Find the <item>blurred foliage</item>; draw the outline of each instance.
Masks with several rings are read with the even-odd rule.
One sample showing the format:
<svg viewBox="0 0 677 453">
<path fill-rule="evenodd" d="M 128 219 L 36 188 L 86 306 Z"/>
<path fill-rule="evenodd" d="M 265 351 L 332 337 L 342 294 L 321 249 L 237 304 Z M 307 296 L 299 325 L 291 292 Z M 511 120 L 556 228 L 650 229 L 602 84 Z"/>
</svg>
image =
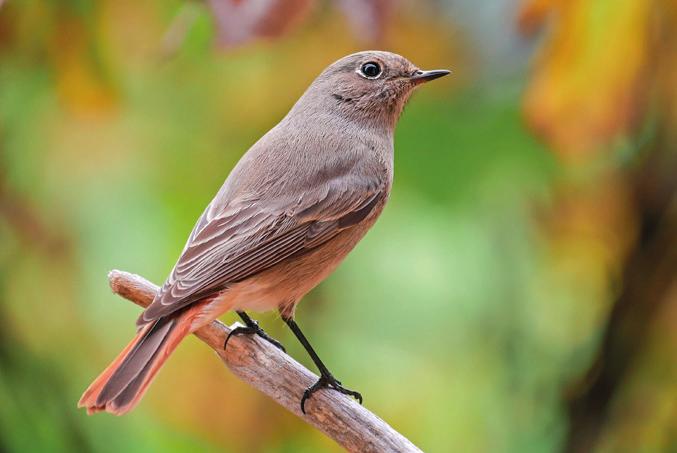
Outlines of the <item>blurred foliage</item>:
<svg viewBox="0 0 677 453">
<path fill-rule="evenodd" d="M 74 407 L 82 391 L 133 334 L 137 308 L 110 294 L 104 277 L 111 267 L 137 272 L 159 283 L 165 278 L 195 220 L 242 153 L 281 117 L 321 69 L 342 55 L 373 45 L 403 54 L 424 68 L 451 67 L 455 77 L 427 86 L 410 101 L 396 135 L 396 177 L 392 199 L 381 220 L 336 273 L 302 302 L 297 319 L 336 375 L 364 394 L 367 406 L 426 451 L 672 451 L 677 449 L 677 286 L 676 282 L 677 8 L 670 0 L 494 0 L 478 9 L 473 1 L 300 1 L 283 14 L 284 3 L 270 1 L 267 10 L 253 9 L 254 0 L 197 2 L 65 1 L 8 1 L 0 11 L 0 451 L 336 451 L 334 443 L 232 377 L 204 346 L 188 338 L 168 363 L 138 409 L 126 417 L 88 416 Z M 305 364 L 312 365 L 275 314 L 261 314 L 263 326 Z"/>
</svg>

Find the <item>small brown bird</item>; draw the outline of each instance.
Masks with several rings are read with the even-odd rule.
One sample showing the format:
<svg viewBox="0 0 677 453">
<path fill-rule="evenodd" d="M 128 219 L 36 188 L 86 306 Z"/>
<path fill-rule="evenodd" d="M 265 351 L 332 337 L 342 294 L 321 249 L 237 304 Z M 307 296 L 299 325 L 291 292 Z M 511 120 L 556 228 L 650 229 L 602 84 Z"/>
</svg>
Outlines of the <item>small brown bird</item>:
<svg viewBox="0 0 677 453">
<path fill-rule="evenodd" d="M 393 176 L 393 137 L 395 126 L 406 102 L 417 85 L 449 74 L 447 70 L 422 71 L 402 56 L 382 51 L 365 51 L 342 58 L 324 70 L 279 123 L 250 148 L 237 164 L 215 197 L 198 220 L 173 270 L 152 303 L 139 317 L 137 335 L 118 356 L 85 391 L 79 402 L 90 414 L 101 411 L 121 415 L 131 410 L 139 401 L 161 366 L 183 338 L 229 310 L 235 310 L 247 325 L 234 330 L 232 334 L 257 334 L 281 348 L 279 343 L 267 335 L 245 312 L 276 309 L 305 348 L 320 371 L 321 377 L 301 398 L 301 408 L 305 412 L 304 402 L 318 389 L 328 387 L 362 400 L 360 393 L 344 388 L 322 362 L 294 320 L 295 309 L 300 299 L 333 271 L 375 222 L 389 197 Z"/>
</svg>

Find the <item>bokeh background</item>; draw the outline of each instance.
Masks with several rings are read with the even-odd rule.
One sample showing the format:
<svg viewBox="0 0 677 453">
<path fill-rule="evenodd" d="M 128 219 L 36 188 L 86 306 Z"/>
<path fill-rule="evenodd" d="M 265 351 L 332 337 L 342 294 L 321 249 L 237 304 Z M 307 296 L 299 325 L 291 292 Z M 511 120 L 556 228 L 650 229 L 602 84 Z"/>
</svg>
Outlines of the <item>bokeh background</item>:
<svg viewBox="0 0 677 453">
<path fill-rule="evenodd" d="M 346 54 L 370 47 L 400 52 L 424 68 L 451 68 L 455 74 L 422 88 L 409 103 L 396 134 L 396 175 L 392 199 L 380 221 L 337 272 L 302 302 L 296 317 L 336 375 L 365 396 L 365 404 L 427 452 L 677 451 L 677 4 L 670 0 L 224 0 L 191 1 L 161 0 L 8 0 L 0 3 L 0 451 L 174 451 L 295 452 L 338 451 L 337 445 L 233 377 L 204 345 L 190 337 L 174 354 L 136 411 L 122 418 L 103 415 L 89 417 L 75 407 L 81 392 L 132 336 L 139 308 L 109 293 L 106 272 L 115 267 L 163 282 L 197 217 L 245 150 L 284 115 L 314 77 L 328 64 Z M 264 327 L 310 368 L 308 357 L 275 314 L 259 315 Z"/>
</svg>

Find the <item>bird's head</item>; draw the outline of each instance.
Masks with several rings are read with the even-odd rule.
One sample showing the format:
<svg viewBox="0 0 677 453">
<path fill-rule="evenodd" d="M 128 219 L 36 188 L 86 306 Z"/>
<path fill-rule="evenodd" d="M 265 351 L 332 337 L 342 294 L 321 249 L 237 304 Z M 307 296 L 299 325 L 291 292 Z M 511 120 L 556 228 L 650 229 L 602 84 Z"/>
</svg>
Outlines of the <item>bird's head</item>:
<svg viewBox="0 0 677 453">
<path fill-rule="evenodd" d="M 424 71 L 400 55 L 383 51 L 365 51 L 346 56 L 327 67 L 317 78 L 308 90 L 309 98 L 317 100 L 322 99 L 322 105 L 328 105 L 338 113 L 354 120 L 379 121 L 394 127 L 406 102 L 415 88 L 421 84 L 449 74 L 449 70 L 438 70 Z"/>
</svg>

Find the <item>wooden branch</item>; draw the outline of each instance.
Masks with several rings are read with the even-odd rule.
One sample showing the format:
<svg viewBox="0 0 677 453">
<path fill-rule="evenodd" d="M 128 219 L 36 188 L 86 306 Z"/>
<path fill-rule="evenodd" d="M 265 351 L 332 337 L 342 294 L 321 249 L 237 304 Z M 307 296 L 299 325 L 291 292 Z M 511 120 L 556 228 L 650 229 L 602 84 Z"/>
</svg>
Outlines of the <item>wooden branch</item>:
<svg viewBox="0 0 677 453">
<path fill-rule="evenodd" d="M 229 369 L 240 379 L 268 396 L 294 414 L 323 432 L 347 450 L 354 452 L 421 452 L 416 446 L 378 417 L 352 399 L 333 390 L 323 389 L 315 393 L 306 403 L 306 416 L 300 411 L 300 401 L 304 391 L 319 378 L 293 359 L 267 342 L 255 336 L 244 336 L 232 337 L 229 341 L 227 350 L 223 349 L 225 338 L 232 328 L 218 321 L 214 322 L 198 330 L 195 335 L 214 350 Z M 150 304 L 159 288 L 141 276 L 113 269 L 109 274 L 109 283 L 113 292 L 143 307 Z"/>
</svg>

